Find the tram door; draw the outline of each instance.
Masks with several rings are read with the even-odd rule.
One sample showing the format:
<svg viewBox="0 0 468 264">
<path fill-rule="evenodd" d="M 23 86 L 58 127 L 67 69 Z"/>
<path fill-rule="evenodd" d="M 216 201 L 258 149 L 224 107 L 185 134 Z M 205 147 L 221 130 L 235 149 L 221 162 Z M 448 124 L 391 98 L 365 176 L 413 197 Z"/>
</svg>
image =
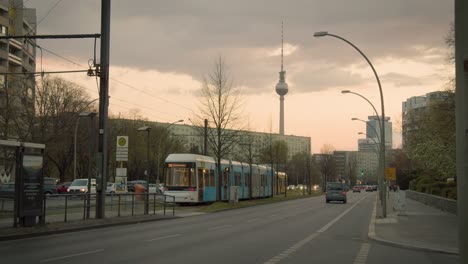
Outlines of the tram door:
<svg viewBox="0 0 468 264">
<path fill-rule="evenodd" d="M 204 169 L 198 169 L 198 174 L 197 172 L 198 177 L 197 182 L 198 180 L 198 200 L 199 202 L 203 202 L 204 201 L 203 196 L 204 198 L 204 192 L 205 180 L 205 176 Z"/>
</svg>

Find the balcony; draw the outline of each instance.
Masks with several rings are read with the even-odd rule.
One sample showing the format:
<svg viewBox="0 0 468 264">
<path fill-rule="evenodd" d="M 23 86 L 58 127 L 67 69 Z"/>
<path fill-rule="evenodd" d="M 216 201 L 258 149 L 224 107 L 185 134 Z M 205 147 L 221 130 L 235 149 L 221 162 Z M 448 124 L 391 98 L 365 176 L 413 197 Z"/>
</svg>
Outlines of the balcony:
<svg viewBox="0 0 468 264">
<path fill-rule="evenodd" d="M 23 48 L 22 42 L 19 41 L 15 39 L 10 39 L 10 45 L 11 45 L 16 48 L 20 50 L 24 49 Z"/>
<path fill-rule="evenodd" d="M 19 57 L 10 53 L 8 55 L 9 57 L 9 61 L 13 63 L 14 64 L 19 65 L 17 66 L 22 66 L 22 59 Z"/>
</svg>

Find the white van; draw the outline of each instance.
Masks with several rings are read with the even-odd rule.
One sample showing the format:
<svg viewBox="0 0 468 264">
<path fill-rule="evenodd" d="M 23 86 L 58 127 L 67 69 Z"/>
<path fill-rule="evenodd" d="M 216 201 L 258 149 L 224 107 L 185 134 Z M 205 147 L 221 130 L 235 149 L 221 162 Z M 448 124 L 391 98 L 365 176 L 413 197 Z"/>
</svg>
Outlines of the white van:
<svg viewBox="0 0 468 264">
<path fill-rule="evenodd" d="M 82 193 L 87 193 L 88 191 L 88 179 L 75 179 L 70 185 L 67 190 L 67 193 L 71 194 Z M 97 193 L 96 192 L 96 179 L 91 179 L 91 194 Z"/>
</svg>

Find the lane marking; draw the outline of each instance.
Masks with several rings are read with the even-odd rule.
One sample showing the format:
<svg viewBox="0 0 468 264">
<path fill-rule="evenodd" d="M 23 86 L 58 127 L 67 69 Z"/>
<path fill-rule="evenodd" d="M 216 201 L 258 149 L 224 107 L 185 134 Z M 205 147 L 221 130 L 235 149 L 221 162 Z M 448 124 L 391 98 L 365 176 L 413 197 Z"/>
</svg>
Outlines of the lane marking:
<svg viewBox="0 0 468 264">
<path fill-rule="evenodd" d="M 254 222 L 260 219 L 258 218 L 254 218 L 256 219 L 252 219 L 245 221 L 245 222 L 249 223 Z"/>
<path fill-rule="evenodd" d="M 359 200 L 353 205 L 327 224 L 318 230 L 302 240 L 296 243 L 276 256 L 265 262 L 263 263 L 266 264 L 274 264 L 278 263 L 284 259 L 288 257 L 296 251 L 327 230 L 340 219 L 345 215 L 348 213 L 355 207 L 367 197 L 364 197 Z"/>
<path fill-rule="evenodd" d="M 42 260 L 41 259 L 40 263 L 48 262 L 68 258 L 79 256 L 90 254 L 96 253 L 104 251 L 104 249 L 99 249 L 97 250 L 91 251 L 79 253 L 65 256 L 53 258 Z"/>
<path fill-rule="evenodd" d="M 355 259 L 353 263 L 354 264 L 365 264 L 367 260 L 369 253 L 371 245 L 368 243 L 363 243 L 358 254 Z"/>
<path fill-rule="evenodd" d="M 173 234 L 175 235 L 171 235 L 163 237 L 152 239 L 146 241 L 149 242 L 165 239 L 179 236 L 182 234 Z"/>
<path fill-rule="evenodd" d="M 224 225 L 222 226 L 215 227 L 209 228 L 207 229 L 209 230 L 214 230 L 223 228 L 233 226 L 231 225 Z"/>
<path fill-rule="evenodd" d="M 364 197 L 359 200 L 352 206 L 346 210 L 337 217 L 324 226 L 319 230 L 316 232 L 321 233 L 322 233 L 326 231 L 328 229 L 334 224 L 338 221 L 345 215 L 355 207 L 363 200 L 367 197 Z"/>
</svg>

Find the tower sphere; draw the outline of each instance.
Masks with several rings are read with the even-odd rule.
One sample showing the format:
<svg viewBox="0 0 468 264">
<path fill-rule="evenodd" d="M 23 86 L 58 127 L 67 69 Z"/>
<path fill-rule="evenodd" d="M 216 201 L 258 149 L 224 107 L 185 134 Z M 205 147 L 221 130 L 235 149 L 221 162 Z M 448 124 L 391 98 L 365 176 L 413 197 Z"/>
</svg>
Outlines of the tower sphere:
<svg viewBox="0 0 468 264">
<path fill-rule="evenodd" d="M 276 91 L 278 95 L 283 96 L 287 94 L 288 92 L 288 84 L 285 82 L 281 82 L 280 80 L 276 86 Z"/>
</svg>

